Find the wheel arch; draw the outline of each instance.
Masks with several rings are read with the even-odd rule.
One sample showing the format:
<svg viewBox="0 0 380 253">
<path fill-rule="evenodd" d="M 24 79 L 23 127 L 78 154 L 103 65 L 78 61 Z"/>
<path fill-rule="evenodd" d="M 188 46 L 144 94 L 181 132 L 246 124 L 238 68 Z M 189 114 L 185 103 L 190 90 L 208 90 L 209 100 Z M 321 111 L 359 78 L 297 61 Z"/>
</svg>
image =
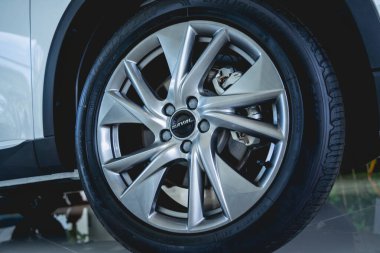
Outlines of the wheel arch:
<svg viewBox="0 0 380 253">
<path fill-rule="evenodd" d="M 72 0 L 65 11 L 59 23 L 53 38 L 49 52 L 45 74 L 43 97 L 43 128 L 45 138 L 55 138 L 56 152 L 60 159 L 61 165 L 68 170 L 75 169 L 74 138 L 74 132 L 76 113 L 76 106 L 86 77 L 96 57 L 106 42 L 118 28 L 118 24 L 125 21 L 133 15 L 143 1 L 141 0 L 116 0 L 106 1 Z"/>
<path fill-rule="evenodd" d="M 361 166 L 380 154 L 379 124 L 380 120 L 380 51 L 377 47 L 380 43 L 380 21 L 378 13 L 372 0 L 353 0 L 331 1 L 327 0 L 313 1 L 291 0 L 282 1 L 274 0 L 279 4 L 283 5 L 308 27 L 328 54 L 338 78 L 343 96 L 346 120 L 346 144 L 344 160 L 342 169 L 350 169 L 356 166 Z"/>
</svg>

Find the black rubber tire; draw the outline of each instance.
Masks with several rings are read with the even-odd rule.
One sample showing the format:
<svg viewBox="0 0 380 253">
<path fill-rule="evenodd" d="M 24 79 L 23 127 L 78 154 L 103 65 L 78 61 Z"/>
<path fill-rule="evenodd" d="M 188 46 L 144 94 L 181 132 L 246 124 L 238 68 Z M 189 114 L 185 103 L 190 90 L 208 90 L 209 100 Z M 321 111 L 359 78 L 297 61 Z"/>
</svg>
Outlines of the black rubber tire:
<svg viewBox="0 0 380 253">
<path fill-rule="evenodd" d="M 344 114 L 343 103 L 337 79 L 326 55 L 313 37 L 296 19 L 280 10 L 260 1 L 242 0 L 231 1 L 203 0 L 191 0 L 183 1 L 166 0 L 155 2 L 142 9 L 121 28 L 109 41 L 98 58 L 89 75 L 79 103 L 76 131 L 76 152 L 82 182 L 88 198 L 98 218 L 113 236 L 133 252 L 271 252 L 291 239 L 307 224 L 327 198 L 339 170 L 344 148 Z M 226 23 L 246 33 L 261 45 L 272 58 L 281 74 L 287 89 L 291 114 L 291 123 L 290 138 L 285 158 L 278 174 L 270 189 L 254 207 L 242 217 L 228 225 L 216 230 L 200 234 L 184 235 L 164 232 L 142 223 L 123 207 L 113 194 L 106 181 L 98 161 L 95 137 L 95 125 L 97 113 L 104 89 L 113 70 L 118 63 L 134 45 L 153 32 L 165 26 L 190 19 L 207 19 Z"/>
</svg>

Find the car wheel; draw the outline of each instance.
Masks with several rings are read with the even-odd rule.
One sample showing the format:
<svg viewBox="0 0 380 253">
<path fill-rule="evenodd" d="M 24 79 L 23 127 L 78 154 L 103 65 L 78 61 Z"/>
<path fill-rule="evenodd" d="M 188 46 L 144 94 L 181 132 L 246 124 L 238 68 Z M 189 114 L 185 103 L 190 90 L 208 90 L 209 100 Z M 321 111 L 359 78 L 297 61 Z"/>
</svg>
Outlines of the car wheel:
<svg viewBox="0 0 380 253">
<path fill-rule="evenodd" d="M 111 38 L 96 61 L 87 79 L 79 104 L 76 132 L 76 150 L 82 182 L 90 203 L 98 217 L 111 234 L 128 248 L 137 252 L 255 252 L 272 251 L 296 235 L 313 216 L 326 199 L 339 169 L 344 146 L 344 115 L 342 99 L 337 81 L 328 59 L 309 32 L 291 16 L 260 1 L 157 1 L 143 8 Z"/>
</svg>

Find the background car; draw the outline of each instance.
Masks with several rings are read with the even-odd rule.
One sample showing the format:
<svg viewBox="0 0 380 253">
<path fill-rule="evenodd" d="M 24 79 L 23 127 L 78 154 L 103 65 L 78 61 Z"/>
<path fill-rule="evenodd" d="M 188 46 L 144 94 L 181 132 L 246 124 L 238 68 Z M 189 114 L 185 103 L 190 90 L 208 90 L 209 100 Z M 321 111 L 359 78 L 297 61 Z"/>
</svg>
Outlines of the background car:
<svg viewBox="0 0 380 253">
<path fill-rule="evenodd" d="M 343 169 L 363 164 L 379 155 L 380 18 L 376 2 L 369 0 L 323 1 L 256 1 L 252 0 L 220 1 L 216 0 L 158 1 L 13 0 L 0 2 L 0 186 L 3 199 L 14 199 L 15 207 L 25 210 L 38 199 L 60 203 L 61 192 L 80 189 L 78 174 L 92 208 L 107 230 L 129 250 L 143 252 L 232 252 L 273 251 L 294 237 L 316 213 L 327 197 L 343 161 Z"/>
</svg>

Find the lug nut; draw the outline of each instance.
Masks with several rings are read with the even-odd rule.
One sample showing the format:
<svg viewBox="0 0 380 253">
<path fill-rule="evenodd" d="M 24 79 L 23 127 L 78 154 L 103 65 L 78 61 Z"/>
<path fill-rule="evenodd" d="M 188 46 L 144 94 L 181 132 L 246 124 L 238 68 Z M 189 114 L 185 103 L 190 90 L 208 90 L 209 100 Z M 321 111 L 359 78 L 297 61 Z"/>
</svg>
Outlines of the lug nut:
<svg viewBox="0 0 380 253">
<path fill-rule="evenodd" d="M 183 153 L 189 153 L 191 149 L 192 145 L 192 142 L 190 141 L 184 141 L 181 146 L 181 149 Z"/>
<path fill-rule="evenodd" d="M 172 104 L 167 104 L 164 108 L 164 112 L 166 116 L 172 116 L 175 112 L 176 109 L 175 108 Z"/>
<path fill-rule="evenodd" d="M 163 130 L 161 133 L 161 139 L 163 142 L 167 142 L 167 141 L 171 140 L 172 136 L 171 132 L 168 130 Z"/>
<path fill-rule="evenodd" d="M 198 100 L 194 97 L 189 97 L 187 100 L 187 105 L 190 110 L 193 110 L 197 108 L 198 104 Z"/>
<path fill-rule="evenodd" d="M 200 132 L 204 133 L 208 131 L 210 129 L 210 125 L 208 121 L 207 120 L 203 120 L 199 123 L 198 127 L 200 131 Z"/>
</svg>

